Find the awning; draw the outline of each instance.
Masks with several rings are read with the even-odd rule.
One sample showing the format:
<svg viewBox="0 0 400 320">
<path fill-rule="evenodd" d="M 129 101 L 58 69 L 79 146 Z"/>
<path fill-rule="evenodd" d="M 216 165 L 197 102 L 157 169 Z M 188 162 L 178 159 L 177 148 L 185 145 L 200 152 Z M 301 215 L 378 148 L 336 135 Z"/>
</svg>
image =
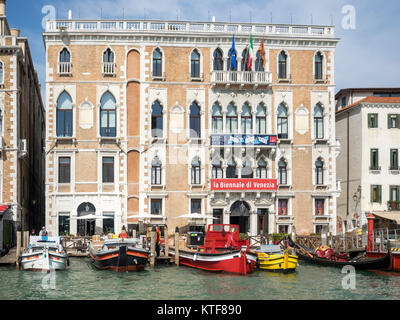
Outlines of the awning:
<svg viewBox="0 0 400 320">
<path fill-rule="evenodd" d="M 378 213 L 373 213 L 373 215 L 379 218 L 387 219 L 396 222 L 398 224 L 400 224 L 400 213 L 396 213 L 382 212 L 376 212 Z"/>
<path fill-rule="evenodd" d="M 2 218 L 2 217 L 7 210 L 10 206 L 8 205 L 0 205 L 0 218 Z"/>
</svg>

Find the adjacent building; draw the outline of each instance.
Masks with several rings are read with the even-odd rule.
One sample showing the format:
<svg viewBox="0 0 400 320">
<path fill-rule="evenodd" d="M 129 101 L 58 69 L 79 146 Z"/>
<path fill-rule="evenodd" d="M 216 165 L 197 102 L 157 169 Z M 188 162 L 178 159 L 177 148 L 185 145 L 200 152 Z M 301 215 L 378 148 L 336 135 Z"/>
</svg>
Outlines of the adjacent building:
<svg viewBox="0 0 400 320">
<path fill-rule="evenodd" d="M 46 225 L 51 234 L 119 231 L 123 226 L 140 230 L 143 224 L 166 224 L 170 230 L 180 227 L 196 228 L 215 222 L 240 224 L 240 231 L 255 235 L 259 233 L 290 232 L 294 226 L 298 234 L 319 233 L 324 226 L 336 233 L 336 199 L 341 189 L 336 179 L 336 158 L 338 150 L 335 135 L 335 48 L 338 41 L 331 26 L 280 25 L 218 22 L 93 20 L 48 20 L 43 37 L 46 49 L 46 100 L 48 108 L 46 126 Z M 90 212 L 100 217 L 92 222 L 79 219 Z"/>
<path fill-rule="evenodd" d="M 400 209 L 400 178 L 399 155 L 400 143 L 399 139 L 400 119 L 400 88 L 352 88 L 340 90 L 336 96 L 336 134 L 341 146 L 340 154 L 337 159 L 337 177 L 341 180 L 342 192 L 338 200 L 337 215 L 343 231 L 362 226 L 367 223 L 367 217 L 370 212 L 384 216 Z"/>
<path fill-rule="evenodd" d="M 0 0 L 0 189 L 0 251 L 6 250 L 15 244 L 16 230 L 29 231 L 33 229 L 37 230 L 45 224 L 45 215 L 44 180 L 45 176 L 44 163 L 45 112 L 41 98 L 40 87 L 30 51 L 27 38 L 20 36 L 20 31 L 9 27 L 5 12 L 5 0 Z"/>
</svg>

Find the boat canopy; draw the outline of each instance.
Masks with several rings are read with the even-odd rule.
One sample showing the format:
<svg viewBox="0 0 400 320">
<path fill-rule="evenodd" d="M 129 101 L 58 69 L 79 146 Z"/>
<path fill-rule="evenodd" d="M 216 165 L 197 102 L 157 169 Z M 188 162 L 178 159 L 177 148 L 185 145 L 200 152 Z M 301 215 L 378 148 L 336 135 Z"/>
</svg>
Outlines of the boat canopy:
<svg viewBox="0 0 400 320">
<path fill-rule="evenodd" d="M 61 244 L 61 237 L 57 237 L 39 236 L 30 236 L 30 244 L 43 243 L 50 243 Z"/>
</svg>

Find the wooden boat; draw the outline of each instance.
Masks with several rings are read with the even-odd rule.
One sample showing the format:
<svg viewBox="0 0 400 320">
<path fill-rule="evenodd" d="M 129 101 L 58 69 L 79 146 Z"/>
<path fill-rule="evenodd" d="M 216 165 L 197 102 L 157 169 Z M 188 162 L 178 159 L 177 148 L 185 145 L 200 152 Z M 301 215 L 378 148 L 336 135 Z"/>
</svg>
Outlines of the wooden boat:
<svg viewBox="0 0 400 320">
<path fill-rule="evenodd" d="M 226 272 L 244 275 L 253 271 L 257 261 L 257 255 L 249 250 L 249 240 L 239 240 L 239 226 L 227 224 L 214 224 L 208 226 L 208 229 L 203 246 L 199 246 L 197 251 L 186 249 L 179 249 L 179 263 L 183 265 L 199 269 L 216 272 Z M 175 247 L 169 248 L 169 255 L 175 258 Z"/>
<path fill-rule="evenodd" d="M 294 247 L 296 252 L 300 259 L 306 262 L 310 263 L 324 266 L 343 267 L 347 265 L 351 265 L 358 270 L 368 270 L 385 269 L 389 267 L 390 263 L 390 254 L 387 254 L 381 257 L 369 257 L 367 253 L 362 254 L 357 256 L 353 258 L 350 258 L 344 255 L 339 255 L 335 254 L 331 248 L 327 247 L 320 247 L 314 252 L 304 246 L 297 243 L 293 243 L 291 240 L 290 245 Z"/>
<path fill-rule="evenodd" d="M 103 270 L 107 269 L 120 272 L 131 271 L 136 271 L 143 270 L 147 263 L 150 255 L 149 250 L 142 248 L 139 243 L 139 239 L 126 239 L 122 238 L 120 239 L 114 239 L 106 240 L 100 244 L 94 244 L 92 240 L 89 247 L 89 256 L 93 265 L 97 268 Z"/>
<path fill-rule="evenodd" d="M 256 251 L 258 257 L 258 261 L 257 265 L 259 269 L 271 271 L 277 271 L 286 273 L 295 271 L 297 266 L 298 260 L 298 256 L 289 253 L 287 249 L 283 250 L 280 245 L 261 245 Z"/>
<path fill-rule="evenodd" d="M 69 264 L 69 259 L 67 254 L 61 244 L 61 237 L 34 236 L 30 236 L 30 240 L 29 247 L 20 254 L 19 261 L 20 269 L 24 270 L 49 272 L 55 270 L 65 270 Z"/>
</svg>

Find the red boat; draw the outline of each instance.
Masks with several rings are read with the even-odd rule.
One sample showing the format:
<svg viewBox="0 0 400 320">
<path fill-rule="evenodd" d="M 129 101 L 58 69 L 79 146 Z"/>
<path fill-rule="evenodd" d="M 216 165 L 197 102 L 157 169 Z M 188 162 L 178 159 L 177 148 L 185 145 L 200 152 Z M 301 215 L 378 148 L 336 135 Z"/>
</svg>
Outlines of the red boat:
<svg viewBox="0 0 400 320">
<path fill-rule="evenodd" d="M 197 251 L 184 249 L 179 249 L 179 263 L 183 265 L 204 270 L 218 272 L 226 272 L 244 275 L 253 271 L 257 261 L 257 255 L 249 250 L 249 240 L 240 240 L 239 235 L 239 226 L 227 224 L 214 224 L 208 226 L 208 229 L 203 246 L 199 246 Z M 175 258 L 175 247 L 169 248 L 169 255 Z"/>
</svg>

